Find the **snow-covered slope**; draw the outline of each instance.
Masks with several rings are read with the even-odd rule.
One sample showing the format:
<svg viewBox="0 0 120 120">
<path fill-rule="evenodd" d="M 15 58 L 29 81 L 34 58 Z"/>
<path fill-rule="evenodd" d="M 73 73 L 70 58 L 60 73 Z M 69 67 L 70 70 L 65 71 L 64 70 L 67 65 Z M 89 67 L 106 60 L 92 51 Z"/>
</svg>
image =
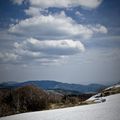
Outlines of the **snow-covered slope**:
<svg viewBox="0 0 120 120">
<path fill-rule="evenodd" d="M 7 117 L 0 118 L 0 120 L 120 120 L 120 102 L 120 94 L 116 94 L 114 95 L 113 95 L 106 97 L 106 102 L 101 103 L 97 104 L 86 105 L 82 106 L 67 108 L 55 110 L 51 110 L 38 112 L 25 113 L 23 114 L 15 115 Z"/>
<path fill-rule="evenodd" d="M 108 90 L 114 88 L 120 88 L 120 84 L 119 84 L 112 86 L 105 89 L 106 90 Z"/>
</svg>

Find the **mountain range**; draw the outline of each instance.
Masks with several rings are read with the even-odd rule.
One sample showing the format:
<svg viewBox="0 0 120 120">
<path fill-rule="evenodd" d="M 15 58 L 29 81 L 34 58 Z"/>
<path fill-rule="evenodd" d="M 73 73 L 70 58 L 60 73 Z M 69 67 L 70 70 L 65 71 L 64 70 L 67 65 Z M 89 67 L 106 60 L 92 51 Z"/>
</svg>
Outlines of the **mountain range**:
<svg viewBox="0 0 120 120">
<path fill-rule="evenodd" d="M 0 88 L 15 88 L 28 85 L 34 85 L 38 87 L 42 88 L 46 90 L 52 90 L 56 91 L 61 90 L 70 91 L 74 91 L 82 93 L 95 93 L 102 89 L 106 88 L 106 87 L 105 85 L 97 84 L 91 84 L 87 85 L 77 84 L 64 83 L 50 80 L 37 80 L 33 81 L 19 82 L 5 82 L 0 84 Z"/>
</svg>

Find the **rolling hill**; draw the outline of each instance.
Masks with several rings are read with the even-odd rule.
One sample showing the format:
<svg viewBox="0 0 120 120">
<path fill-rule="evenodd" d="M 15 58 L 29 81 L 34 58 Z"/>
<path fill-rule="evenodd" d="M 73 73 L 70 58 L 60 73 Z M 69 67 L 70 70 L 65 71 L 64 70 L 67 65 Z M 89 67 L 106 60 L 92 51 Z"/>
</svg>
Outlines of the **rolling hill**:
<svg viewBox="0 0 120 120">
<path fill-rule="evenodd" d="M 18 83 L 16 82 L 2 83 L 0 84 L 0 88 L 15 88 L 27 85 L 35 85 L 46 90 L 59 90 L 74 91 L 84 93 L 95 93 L 102 89 L 104 89 L 106 86 L 99 84 L 91 84 L 87 85 L 75 84 L 64 83 L 55 81 L 45 80 L 37 80 L 35 81 L 30 81 Z"/>
</svg>

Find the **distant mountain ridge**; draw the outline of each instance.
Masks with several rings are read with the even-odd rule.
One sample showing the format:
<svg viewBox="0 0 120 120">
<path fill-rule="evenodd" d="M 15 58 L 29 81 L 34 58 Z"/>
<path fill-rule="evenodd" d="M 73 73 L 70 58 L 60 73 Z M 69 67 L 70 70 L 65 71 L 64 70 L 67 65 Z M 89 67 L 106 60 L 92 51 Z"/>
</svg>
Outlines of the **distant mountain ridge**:
<svg viewBox="0 0 120 120">
<path fill-rule="evenodd" d="M 1 83 L 0 86 L 0 88 L 14 88 L 23 86 L 28 85 L 35 85 L 46 90 L 59 90 L 59 89 L 63 90 L 78 91 L 76 92 L 86 93 L 97 92 L 101 89 L 107 88 L 106 87 L 106 86 L 99 84 L 91 84 L 87 85 L 75 84 L 65 83 L 49 80 L 35 80 L 37 81 L 33 81 L 19 82 L 21 83 L 15 82 Z"/>
</svg>

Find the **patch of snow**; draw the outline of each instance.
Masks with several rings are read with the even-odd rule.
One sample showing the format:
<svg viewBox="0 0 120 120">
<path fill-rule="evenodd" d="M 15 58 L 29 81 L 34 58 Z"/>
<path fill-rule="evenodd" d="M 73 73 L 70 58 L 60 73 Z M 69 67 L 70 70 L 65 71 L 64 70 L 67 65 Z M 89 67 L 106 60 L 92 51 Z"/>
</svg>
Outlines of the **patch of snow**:
<svg viewBox="0 0 120 120">
<path fill-rule="evenodd" d="M 120 85 L 116 85 L 115 87 L 117 88 L 120 87 Z"/>
<path fill-rule="evenodd" d="M 87 101 L 92 100 L 93 100 L 100 97 L 100 93 L 97 94 L 89 98 Z"/>
<path fill-rule="evenodd" d="M 101 93 L 99 93 L 91 97 L 87 100 L 85 101 L 95 101 L 93 102 L 98 103 L 105 102 L 106 101 L 105 97 L 101 97 Z"/>
<path fill-rule="evenodd" d="M 0 118 L 0 120 L 120 120 L 120 102 L 120 94 L 117 94 L 113 95 L 105 97 L 106 101 L 106 102 L 101 103 L 97 104 L 93 104 L 89 105 L 80 106 L 68 108 L 53 110 L 48 110 L 39 112 L 35 112 L 20 114 L 7 117 Z"/>
<path fill-rule="evenodd" d="M 120 86 L 120 84 L 118 84 L 113 86 L 112 86 L 105 89 L 106 90 L 108 90 L 114 88 L 119 88 Z"/>
</svg>

